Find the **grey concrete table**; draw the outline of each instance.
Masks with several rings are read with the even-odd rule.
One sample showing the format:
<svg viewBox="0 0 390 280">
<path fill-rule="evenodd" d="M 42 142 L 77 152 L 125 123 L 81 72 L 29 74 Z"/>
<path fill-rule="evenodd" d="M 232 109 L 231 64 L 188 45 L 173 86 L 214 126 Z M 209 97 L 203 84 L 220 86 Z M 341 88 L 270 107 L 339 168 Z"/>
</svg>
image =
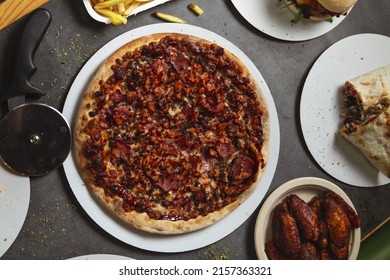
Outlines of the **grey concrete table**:
<svg viewBox="0 0 390 280">
<path fill-rule="evenodd" d="M 86 61 L 108 41 L 129 30 L 162 21 L 152 16 L 152 12 L 159 11 L 174 14 L 187 20 L 191 24 L 208 29 L 222 36 L 237 46 L 252 60 L 263 76 L 273 96 L 278 113 L 281 139 L 279 159 L 275 174 L 267 195 L 284 183 L 297 177 L 312 176 L 327 179 L 339 185 L 350 197 L 362 218 L 362 233 L 363 237 L 390 214 L 390 185 L 371 188 L 360 188 L 341 183 L 323 171 L 309 153 L 304 142 L 299 121 L 299 105 L 301 93 L 305 79 L 312 65 L 324 50 L 342 38 L 359 33 L 375 33 L 390 36 L 390 1 L 384 0 L 368 1 L 360 0 L 345 20 L 330 32 L 316 39 L 297 42 L 284 41 L 270 37 L 251 26 L 238 12 L 229 0 L 199 0 L 195 1 L 207 12 L 198 18 L 187 9 L 188 0 L 176 0 L 129 18 L 126 25 L 117 26 L 105 25 L 95 21 L 89 16 L 80 0 L 53 0 L 43 6 L 52 14 L 53 20 L 35 56 L 35 63 L 38 69 L 31 80 L 48 94 L 38 100 L 62 110 L 69 88 Z M 31 200 L 26 220 L 18 237 L 1 259 L 64 259 L 87 254 L 116 254 L 138 259 L 256 259 L 253 238 L 255 221 L 262 202 L 257 209 L 237 230 L 215 243 L 189 252 L 173 253 L 164 253 L 145 251 L 119 241 L 100 228 L 84 211 L 71 190 L 62 167 L 44 176 L 31 179 Z M 24 19 L 22 19 L 0 31 L 0 92 L 4 89 L 9 78 L 9 68 L 11 60 Z M 0 114 L 5 115 L 6 107 L 2 104 Z"/>
</svg>

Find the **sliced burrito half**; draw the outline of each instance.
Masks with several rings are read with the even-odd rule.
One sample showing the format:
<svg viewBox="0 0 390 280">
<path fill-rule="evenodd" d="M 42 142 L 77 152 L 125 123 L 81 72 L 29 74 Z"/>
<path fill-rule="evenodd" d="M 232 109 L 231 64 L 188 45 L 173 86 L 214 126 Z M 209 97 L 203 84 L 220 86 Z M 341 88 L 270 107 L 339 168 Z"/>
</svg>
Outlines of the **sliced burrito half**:
<svg viewBox="0 0 390 280">
<path fill-rule="evenodd" d="M 390 177 L 390 65 L 388 65 L 347 81 L 344 86 L 342 92 L 345 108 L 344 117 L 345 117 L 343 126 L 340 130 L 340 134 L 347 139 L 359 149 L 376 168 L 388 177 Z"/>
</svg>

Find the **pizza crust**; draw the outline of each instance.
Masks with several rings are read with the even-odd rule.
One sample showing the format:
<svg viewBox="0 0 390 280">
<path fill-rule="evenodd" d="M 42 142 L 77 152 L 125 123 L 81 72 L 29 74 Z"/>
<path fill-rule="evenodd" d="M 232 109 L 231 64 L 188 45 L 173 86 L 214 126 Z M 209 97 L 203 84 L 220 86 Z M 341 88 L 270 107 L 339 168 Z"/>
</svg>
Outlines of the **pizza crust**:
<svg viewBox="0 0 390 280">
<path fill-rule="evenodd" d="M 167 35 L 210 44 L 209 41 L 189 35 L 166 33 L 158 33 L 136 39 L 126 44 L 115 52 L 101 65 L 88 86 L 87 90 L 82 98 L 74 126 L 74 156 L 81 176 L 85 184 L 94 198 L 107 210 L 120 221 L 134 228 L 148 233 L 169 235 L 176 234 L 181 234 L 198 230 L 210 226 L 223 218 L 230 213 L 245 201 L 254 191 L 265 171 L 265 167 L 259 169 L 256 176 L 256 180 L 249 188 L 239 195 L 235 201 L 217 211 L 210 213 L 206 216 L 199 216 L 196 218 L 185 221 L 181 220 L 176 221 L 151 219 L 146 213 L 139 213 L 135 211 L 126 212 L 122 207 L 122 199 L 118 197 L 110 197 L 106 195 L 103 189 L 95 184 L 94 179 L 87 170 L 86 165 L 88 161 L 83 154 L 83 150 L 88 137 L 82 130 L 89 124 L 92 119 L 88 114 L 90 110 L 95 104 L 91 103 L 92 95 L 99 89 L 101 81 L 107 80 L 113 73 L 111 69 L 111 65 L 115 64 L 116 59 L 120 58 L 128 52 L 136 49 L 151 42 L 157 42 L 163 37 Z M 261 90 L 246 67 L 237 57 L 225 49 L 225 54 L 239 66 L 257 92 L 263 114 L 262 118 L 263 140 L 263 146 L 262 153 L 264 165 L 268 163 L 270 140 L 270 118 L 266 100 Z"/>
</svg>

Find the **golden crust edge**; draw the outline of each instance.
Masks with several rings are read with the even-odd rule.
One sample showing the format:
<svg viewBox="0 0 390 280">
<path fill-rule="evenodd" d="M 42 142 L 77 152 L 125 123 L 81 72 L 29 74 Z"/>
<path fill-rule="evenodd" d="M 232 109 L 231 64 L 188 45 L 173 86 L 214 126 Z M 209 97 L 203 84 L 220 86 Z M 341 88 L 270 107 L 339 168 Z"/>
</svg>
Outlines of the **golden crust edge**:
<svg viewBox="0 0 390 280">
<path fill-rule="evenodd" d="M 270 145 L 270 118 L 268 104 L 263 92 L 258 84 L 253 77 L 246 65 L 230 51 L 224 48 L 225 52 L 233 61 L 239 65 L 244 75 L 249 78 L 250 83 L 254 86 L 263 113 L 262 117 L 263 141 L 262 153 L 264 162 L 264 168 L 259 167 L 257 172 L 256 179 L 249 188 L 239 195 L 235 201 L 219 210 L 208 214 L 207 216 L 200 216 L 195 219 L 187 221 L 181 221 L 157 220 L 149 219 L 146 213 L 129 212 L 125 212 L 121 206 L 122 202 L 121 198 L 113 199 L 105 196 L 104 190 L 93 183 L 93 179 L 85 171 L 85 161 L 81 153 L 83 144 L 86 139 L 80 136 L 78 131 L 85 127 L 88 118 L 85 107 L 92 95 L 99 87 L 99 80 L 105 80 L 113 74 L 110 68 L 117 58 L 121 58 L 126 52 L 131 51 L 146 44 L 160 40 L 164 36 L 169 35 L 182 38 L 189 40 L 211 44 L 216 44 L 212 42 L 193 35 L 174 33 L 158 33 L 142 37 L 129 42 L 122 46 L 111 54 L 99 67 L 97 71 L 93 76 L 79 103 L 79 110 L 74 123 L 74 155 L 79 174 L 92 195 L 104 209 L 111 213 L 116 219 L 135 229 L 147 232 L 166 235 L 183 234 L 199 230 L 207 227 L 219 221 L 225 217 L 247 200 L 247 199 L 254 191 L 262 177 L 268 164 L 269 151 Z M 149 226 L 145 226 L 144 220 L 148 220 Z"/>
</svg>

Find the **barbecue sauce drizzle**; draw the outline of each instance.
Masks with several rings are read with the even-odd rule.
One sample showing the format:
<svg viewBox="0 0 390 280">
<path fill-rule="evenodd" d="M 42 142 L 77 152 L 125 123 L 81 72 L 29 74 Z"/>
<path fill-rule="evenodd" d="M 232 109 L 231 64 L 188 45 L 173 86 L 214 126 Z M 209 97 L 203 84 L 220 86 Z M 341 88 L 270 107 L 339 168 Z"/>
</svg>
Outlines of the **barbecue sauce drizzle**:
<svg viewBox="0 0 390 280">
<path fill-rule="evenodd" d="M 263 144 L 262 113 L 257 94 L 237 64 L 226 56 L 223 48 L 215 44 L 207 44 L 166 36 L 158 42 L 149 44 L 127 53 L 112 66 L 113 75 L 105 81 L 101 81 L 100 89 L 94 93 L 96 107 L 89 112 L 92 121 L 83 131 L 91 136 L 84 150 L 84 154 L 88 161 L 87 169 L 95 179 L 95 184 L 104 188 L 106 196 L 122 198 L 124 211 L 135 211 L 146 214 L 152 219 L 161 220 L 188 220 L 214 212 L 235 201 L 240 194 L 251 186 L 256 179 L 258 170 L 266 167 L 261 153 Z"/>
</svg>

